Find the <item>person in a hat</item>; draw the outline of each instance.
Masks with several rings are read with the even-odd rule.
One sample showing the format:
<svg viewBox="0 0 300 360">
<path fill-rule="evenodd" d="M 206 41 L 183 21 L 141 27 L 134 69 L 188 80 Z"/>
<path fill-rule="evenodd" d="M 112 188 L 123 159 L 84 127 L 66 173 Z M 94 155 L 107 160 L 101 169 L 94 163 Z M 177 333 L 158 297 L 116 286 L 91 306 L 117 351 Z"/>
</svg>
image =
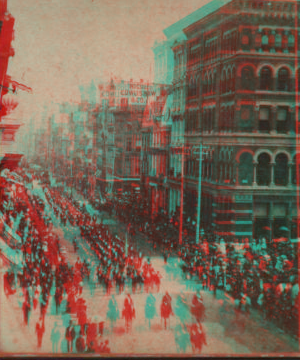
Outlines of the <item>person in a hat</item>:
<svg viewBox="0 0 300 360">
<path fill-rule="evenodd" d="M 128 293 L 124 301 L 124 307 L 122 313 L 122 317 L 125 318 L 125 327 L 127 332 L 131 329 L 132 325 L 132 319 L 135 318 L 135 310 L 134 306 L 133 301 L 129 293 Z"/>
<path fill-rule="evenodd" d="M 67 341 L 68 351 L 68 352 L 72 352 L 73 350 L 73 343 L 75 336 L 75 330 L 71 319 L 69 325 L 66 329 L 65 337 Z"/>
<path fill-rule="evenodd" d="M 205 309 L 202 296 L 201 297 L 200 289 L 197 289 L 197 291 L 194 295 L 192 300 L 191 313 L 195 318 L 197 323 L 199 323 L 203 321 L 205 314 Z"/>
<path fill-rule="evenodd" d="M 36 329 L 35 331 L 37 335 L 37 347 L 40 348 L 41 348 L 42 342 L 42 338 L 45 331 L 44 321 L 42 317 L 40 317 L 38 322 L 36 324 Z"/>
</svg>

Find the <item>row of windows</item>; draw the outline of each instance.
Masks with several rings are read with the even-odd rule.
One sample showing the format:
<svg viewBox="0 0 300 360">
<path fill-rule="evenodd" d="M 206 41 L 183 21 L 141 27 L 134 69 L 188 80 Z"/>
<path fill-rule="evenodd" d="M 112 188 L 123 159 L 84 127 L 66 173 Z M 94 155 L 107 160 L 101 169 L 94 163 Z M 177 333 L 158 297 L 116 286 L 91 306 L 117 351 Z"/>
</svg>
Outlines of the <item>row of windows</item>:
<svg viewBox="0 0 300 360">
<path fill-rule="evenodd" d="M 276 111 L 272 112 L 272 108 L 269 106 L 261 106 L 259 110 L 258 116 L 257 129 L 260 132 L 264 132 L 277 131 L 277 133 L 285 133 L 289 131 L 295 131 L 295 126 L 294 119 L 289 111 L 289 106 L 280 106 L 276 108 Z M 240 120 L 240 127 L 243 131 L 250 132 L 254 130 L 255 126 L 255 118 L 253 106 L 249 105 L 244 105 L 241 107 Z"/>
<path fill-rule="evenodd" d="M 279 186 L 287 186 L 289 183 L 296 184 L 296 157 L 294 157 L 293 162 L 291 169 L 291 173 L 289 172 L 288 159 L 287 155 L 283 153 L 279 153 L 275 158 L 275 163 L 273 166 L 271 163 L 271 158 L 268 153 L 264 153 L 260 154 L 258 158 L 258 162 L 256 166 L 256 174 L 254 172 L 254 166 L 253 159 L 251 153 L 245 152 L 240 156 L 239 171 L 239 178 L 238 176 L 239 185 L 252 185 L 255 174 L 256 175 L 255 180 L 256 180 L 257 185 L 264 186 L 268 186 L 272 184 Z"/>
<path fill-rule="evenodd" d="M 274 51 L 283 51 L 285 50 L 292 53 L 295 49 L 295 36 L 291 33 L 286 31 L 284 32 L 280 32 L 272 31 L 268 32 L 263 30 L 253 35 L 251 29 L 244 29 L 241 35 L 241 46 L 242 50 L 250 50 L 254 48 L 258 50 L 260 49 L 263 51 L 270 51 L 274 48 Z"/>
<path fill-rule="evenodd" d="M 240 8 L 261 10 L 268 11 L 272 10 L 270 11 L 288 12 L 295 11 L 295 6 L 292 2 L 282 1 L 284 2 L 270 1 L 256 1 L 250 0 L 252 1 L 246 1 L 240 0 L 239 2 L 239 6 Z"/>
<path fill-rule="evenodd" d="M 283 66 L 278 70 L 276 78 L 274 76 L 274 70 L 269 66 L 263 66 L 259 73 L 259 82 L 258 86 L 259 90 L 276 91 L 282 91 L 287 92 L 295 90 L 295 80 L 292 78 L 290 68 Z M 251 91 L 255 91 L 257 86 L 256 81 L 255 72 L 252 66 L 245 66 L 241 72 L 241 89 Z M 220 83 L 220 90 L 221 94 L 235 91 L 235 77 L 234 70 L 223 70 Z M 209 76 L 205 75 L 202 85 L 202 91 L 203 95 L 214 94 L 216 90 L 216 73 Z M 189 84 L 188 95 L 190 97 L 199 95 L 198 78 L 194 79 L 191 79 Z M 296 74 L 298 91 L 300 90 L 299 69 Z"/>
<path fill-rule="evenodd" d="M 266 153 L 262 153 L 258 158 L 258 163 L 256 167 L 256 172 L 254 175 L 254 166 L 252 156 L 250 153 L 243 153 L 240 157 L 240 162 L 238 168 L 238 185 L 252 186 L 254 177 L 256 175 L 256 183 L 260 186 L 269 186 L 273 178 L 273 184 L 277 186 L 287 186 L 289 183 L 296 184 L 296 169 L 295 158 L 291 168 L 291 173 L 289 173 L 288 160 L 286 154 L 282 153 L 278 154 L 275 159 L 275 163 L 272 170 L 272 167 L 270 161 L 270 155 Z M 234 167 L 233 163 L 227 162 L 219 162 L 215 169 L 215 180 L 221 183 L 232 183 L 234 176 Z M 197 178 L 199 177 L 199 161 L 194 159 L 188 159 L 185 164 L 185 176 Z M 213 163 L 207 160 L 202 162 L 202 179 L 212 179 L 213 175 Z"/>
<path fill-rule="evenodd" d="M 244 29 L 241 35 L 240 48 L 245 51 L 248 51 L 254 48 L 262 51 L 291 52 L 295 52 L 295 36 L 289 31 L 280 32 L 273 30 L 269 32 L 262 30 L 258 31 L 256 34 L 252 34 L 252 29 Z M 234 31 L 224 36 L 221 43 L 221 51 L 223 55 L 230 55 L 235 53 L 238 48 L 238 38 L 237 33 Z M 217 38 L 204 40 L 205 45 L 203 51 L 204 57 L 204 61 L 215 59 L 219 54 L 218 50 L 220 39 L 216 37 Z M 192 51 L 190 47 L 188 54 L 188 62 L 192 64 L 200 60 L 200 56 L 201 52 L 200 47 L 196 50 Z"/>
<path fill-rule="evenodd" d="M 253 105 L 242 105 L 240 111 L 238 127 L 242 132 L 250 132 L 257 130 L 260 132 L 266 132 L 275 131 L 278 133 L 286 133 L 290 131 L 295 131 L 295 117 L 291 113 L 288 106 L 279 106 L 272 111 L 271 106 L 261 106 L 258 113 L 257 119 L 256 119 Z M 219 119 L 218 130 L 228 132 L 236 131 L 235 120 L 235 109 L 233 105 L 232 106 L 222 107 L 221 106 Z M 202 129 L 205 133 L 207 131 L 209 132 L 213 130 L 216 118 L 216 110 L 214 106 L 213 108 L 204 108 L 201 115 L 202 121 Z M 185 133 L 194 133 L 199 131 L 200 125 L 199 111 L 188 111 L 185 124 Z"/>
<path fill-rule="evenodd" d="M 167 162 L 166 164 L 167 159 L 166 155 L 153 155 L 151 156 L 150 169 L 150 175 L 154 176 L 158 176 L 162 175 L 165 176 L 166 174 L 166 168 Z"/>
<path fill-rule="evenodd" d="M 274 73 L 273 69 L 269 66 L 265 66 L 260 70 L 259 77 L 259 90 L 275 91 L 273 90 L 282 91 L 294 91 L 294 81 L 291 76 L 291 73 L 289 68 L 283 66 L 278 70 L 276 80 L 274 77 Z M 241 88 L 247 90 L 251 90 L 251 91 L 255 90 L 256 85 L 255 82 L 255 77 L 254 70 L 251 66 L 247 66 L 242 69 L 241 76 Z M 298 80 L 298 87 L 299 85 L 299 78 Z"/>
</svg>

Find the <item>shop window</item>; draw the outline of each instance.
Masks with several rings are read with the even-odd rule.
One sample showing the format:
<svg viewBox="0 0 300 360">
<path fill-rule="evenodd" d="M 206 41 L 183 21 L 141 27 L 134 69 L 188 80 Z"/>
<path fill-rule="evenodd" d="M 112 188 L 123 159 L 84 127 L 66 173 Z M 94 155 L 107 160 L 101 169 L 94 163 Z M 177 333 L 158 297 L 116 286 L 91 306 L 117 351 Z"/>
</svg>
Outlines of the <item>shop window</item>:
<svg viewBox="0 0 300 360">
<path fill-rule="evenodd" d="M 268 107 L 261 107 L 259 111 L 259 119 L 258 130 L 261 132 L 269 132 L 271 128 L 270 119 L 270 108 Z"/>
<path fill-rule="evenodd" d="M 278 154 L 276 157 L 275 161 L 274 178 L 275 185 L 284 186 L 286 186 L 288 183 L 288 172 L 289 174 L 288 167 L 288 159 L 286 155 L 284 154 Z"/>
<path fill-rule="evenodd" d="M 270 184 L 271 178 L 271 170 L 270 159 L 271 161 L 269 154 L 265 153 L 261 153 L 258 158 L 257 171 L 257 177 L 256 181 L 258 185 L 263 186 L 267 186 Z"/>
</svg>

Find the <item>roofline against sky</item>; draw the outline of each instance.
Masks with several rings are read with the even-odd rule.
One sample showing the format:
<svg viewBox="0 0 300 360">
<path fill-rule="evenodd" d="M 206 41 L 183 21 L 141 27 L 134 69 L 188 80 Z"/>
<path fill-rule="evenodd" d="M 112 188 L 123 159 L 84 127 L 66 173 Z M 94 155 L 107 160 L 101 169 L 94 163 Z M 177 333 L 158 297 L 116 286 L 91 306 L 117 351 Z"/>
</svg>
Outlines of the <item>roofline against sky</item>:
<svg viewBox="0 0 300 360">
<path fill-rule="evenodd" d="M 168 27 L 163 30 L 164 35 L 169 39 L 170 39 L 176 36 L 177 38 L 179 36 L 186 40 L 186 35 L 184 34 L 183 29 L 188 27 L 192 24 L 202 19 L 223 6 L 231 2 L 233 0 L 212 0 L 210 3 L 206 4 L 200 8 Z"/>
</svg>

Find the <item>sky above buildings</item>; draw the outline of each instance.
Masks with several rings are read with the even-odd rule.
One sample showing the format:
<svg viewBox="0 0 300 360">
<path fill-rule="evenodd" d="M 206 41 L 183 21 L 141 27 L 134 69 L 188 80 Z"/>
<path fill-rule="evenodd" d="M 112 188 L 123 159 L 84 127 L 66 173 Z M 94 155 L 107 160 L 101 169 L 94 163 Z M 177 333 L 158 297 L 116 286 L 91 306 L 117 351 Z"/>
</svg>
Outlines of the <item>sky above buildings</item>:
<svg viewBox="0 0 300 360">
<path fill-rule="evenodd" d="M 112 76 L 137 80 L 141 79 L 148 80 L 153 77 L 154 65 L 154 58 L 151 48 L 156 40 L 165 39 L 162 30 L 211 1 L 207 0 L 25 0 L 8 0 L 8 7 L 10 12 L 15 18 L 15 39 L 13 43 L 16 55 L 10 59 L 8 73 L 16 80 L 29 86 L 34 90 L 32 95 L 21 92 L 18 94 L 20 102 L 18 112 L 25 120 L 35 112 L 42 113 L 45 102 L 79 101 L 80 96 L 78 85 L 82 83 L 88 83 L 93 79 L 106 79 Z"/>
</svg>

